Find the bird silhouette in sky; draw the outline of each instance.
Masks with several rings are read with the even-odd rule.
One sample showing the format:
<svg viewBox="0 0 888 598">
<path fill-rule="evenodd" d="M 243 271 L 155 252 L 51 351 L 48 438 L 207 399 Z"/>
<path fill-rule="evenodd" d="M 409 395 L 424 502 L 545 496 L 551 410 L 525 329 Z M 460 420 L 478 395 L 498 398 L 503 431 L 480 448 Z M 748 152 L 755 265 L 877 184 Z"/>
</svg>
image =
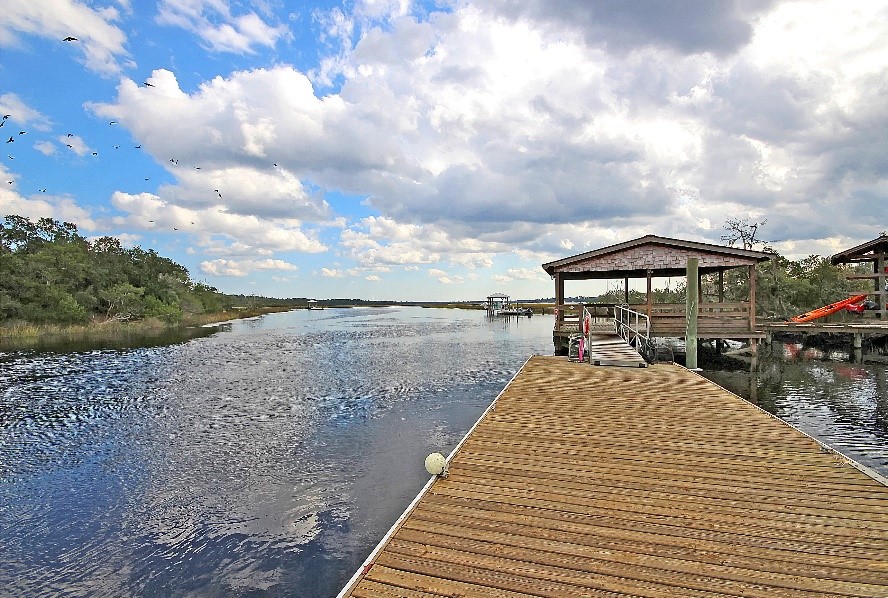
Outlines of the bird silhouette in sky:
<svg viewBox="0 0 888 598">
<path fill-rule="evenodd" d="M 5 115 L 2 118 L 2 120 L 6 121 L 5 120 L 11 117 L 10 113 Z"/>
<path fill-rule="evenodd" d="M 117 124 L 117 121 L 113 120 L 109 122 L 109 125 L 112 125 Z"/>
<path fill-rule="evenodd" d="M 222 196 L 218 189 L 213 190 L 217 193 L 219 198 L 222 198 Z"/>
<path fill-rule="evenodd" d="M 15 159 L 14 156 L 10 155 L 8 155 L 8 158 L 11 160 Z"/>
<path fill-rule="evenodd" d="M 73 149 L 73 146 L 70 144 L 66 144 L 67 147 Z"/>
<path fill-rule="evenodd" d="M 18 133 L 19 135 L 23 135 L 26 134 L 26 131 L 19 131 Z"/>
<path fill-rule="evenodd" d="M 44 193 L 48 190 L 45 188 L 40 190 L 42 191 L 40 192 Z"/>
<path fill-rule="evenodd" d="M 5 142 L 8 143 L 14 142 L 14 139 L 11 135 L 7 141 Z"/>
<path fill-rule="evenodd" d="M 73 137 L 73 134 L 72 133 L 68 133 L 67 136 L 68 137 Z"/>
<path fill-rule="evenodd" d="M 72 36 L 68 36 L 64 38 L 63 41 L 68 42 L 74 41 L 78 41 L 78 38 Z"/>
<path fill-rule="evenodd" d="M 154 85 L 146 81 L 147 82 L 143 82 L 143 85 L 147 87 L 154 87 Z"/>
<path fill-rule="evenodd" d="M 174 227 L 173 229 L 174 231 L 178 231 L 178 228 Z"/>
<path fill-rule="evenodd" d="M 135 146 L 136 149 L 140 149 L 142 147 L 141 144 Z"/>
<path fill-rule="evenodd" d="M 92 152 L 93 157 L 94 156 L 96 156 L 99 154 L 96 152 Z M 69 147 L 71 147 L 70 145 Z"/>
<path fill-rule="evenodd" d="M 5 123 L 5 118 L 4 120 L 0 120 L 0 127 L 2 127 Z"/>
</svg>

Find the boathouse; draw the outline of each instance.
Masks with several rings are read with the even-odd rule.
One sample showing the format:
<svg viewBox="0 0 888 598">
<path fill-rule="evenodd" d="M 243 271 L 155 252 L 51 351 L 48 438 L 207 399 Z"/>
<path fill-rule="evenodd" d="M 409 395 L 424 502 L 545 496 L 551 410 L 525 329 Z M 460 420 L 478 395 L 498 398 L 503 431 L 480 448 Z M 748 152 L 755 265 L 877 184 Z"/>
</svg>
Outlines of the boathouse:
<svg viewBox="0 0 888 598">
<path fill-rule="evenodd" d="M 875 318 L 883 320 L 888 319 L 888 311 L 886 311 L 886 297 L 888 297 L 888 275 L 886 259 L 888 255 L 888 236 L 883 236 L 833 255 L 830 262 L 834 265 L 872 263 L 872 274 L 851 274 L 846 277 L 852 279 L 872 280 L 874 288 L 870 295 L 878 306 L 875 310 L 869 310 L 865 313 L 873 313 Z"/>
<path fill-rule="evenodd" d="M 759 263 L 771 259 L 770 253 L 657 236 L 647 236 L 543 264 L 543 269 L 554 279 L 557 315 L 553 336 L 556 352 L 561 355 L 566 348 L 569 335 L 580 331 L 583 306 L 565 304 L 565 282 L 579 280 L 623 280 L 626 304 L 629 300 L 629 280 L 646 279 L 646 298 L 643 304 L 630 306 L 633 310 L 646 316 L 649 328 L 648 334 L 653 337 L 686 337 L 686 304 L 653 303 L 653 278 L 686 276 L 689 258 L 695 258 L 698 262 L 696 287 L 699 291 L 697 329 L 697 339 L 764 339 L 765 333 L 756 327 L 755 312 L 756 268 Z M 725 301 L 725 271 L 742 268 L 747 280 L 748 295 L 745 300 Z M 717 276 L 717 297 L 703 296 L 700 279 L 708 275 Z M 595 312 L 602 306 L 589 305 L 588 310 Z"/>
<path fill-rule="evenodd" d="M 500 311 L 508 307 L 510 300 L 509 294 L 495 293 L 488 296 L 486 308 L 488 316 L 494 316 L 498 315 Z"/>
</svg>

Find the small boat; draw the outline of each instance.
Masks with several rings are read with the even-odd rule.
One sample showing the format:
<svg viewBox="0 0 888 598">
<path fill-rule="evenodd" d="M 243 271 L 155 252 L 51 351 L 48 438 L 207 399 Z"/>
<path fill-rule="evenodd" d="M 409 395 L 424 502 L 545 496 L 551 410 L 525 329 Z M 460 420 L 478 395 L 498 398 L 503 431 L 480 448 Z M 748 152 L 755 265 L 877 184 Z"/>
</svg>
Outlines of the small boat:
<svg viewBox="0 0 888 598">
<path fill-rule="evenodd" d="M 861 303 L 867 299 L 868 294 L 859 294 L 844 300 L 833 303 L 790 318 L 790 321 L 796 323 L 805 323 L 819 318 L 824 317 L 859 303 Z M 855 308 L 850 311 L 857 311 Z"/>
<path fill-rule="evenodd" d="M 508 316 L 522 316 L 531 317 L 533 314 L 533 310 L 528 307 L 511 307 L 507 308 L 501 309 L 497 312 L 497 315 Z"/>
</svg>

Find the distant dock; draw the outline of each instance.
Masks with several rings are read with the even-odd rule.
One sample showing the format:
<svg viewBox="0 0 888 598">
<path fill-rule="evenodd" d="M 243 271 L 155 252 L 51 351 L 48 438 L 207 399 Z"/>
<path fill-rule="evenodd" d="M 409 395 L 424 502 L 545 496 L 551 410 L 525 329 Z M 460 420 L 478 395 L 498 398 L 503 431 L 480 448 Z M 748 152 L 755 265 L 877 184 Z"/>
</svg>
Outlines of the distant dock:
<svg viewBox="0 0 888 598">
<path fill-rule="evenodd" d="M 643 368 L 596 367 L 558 357 L 531 357 L 449 457 L 449 477 L 432 479 L 339 596 L 665 596 L 888 596 L 888 480 L 826 449 L 815 440 L 715 384 L 679 366 L 661 364 Z"/>
</svg>

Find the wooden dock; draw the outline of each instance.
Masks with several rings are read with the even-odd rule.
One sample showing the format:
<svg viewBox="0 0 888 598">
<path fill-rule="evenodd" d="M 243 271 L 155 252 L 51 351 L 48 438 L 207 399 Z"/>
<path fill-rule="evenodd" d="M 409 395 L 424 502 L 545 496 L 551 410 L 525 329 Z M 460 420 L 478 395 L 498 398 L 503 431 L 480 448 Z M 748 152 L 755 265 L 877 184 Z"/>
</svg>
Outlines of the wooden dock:
<svg viewBox="0 0 888 598">
<path fill-rule="evenodd" d="M 888 597 L 888 487 L 794 428 L 690 371 L 675 365 L 628 368 L 595 367 L 558 357 L 532 357 L 451 456 L 448 477 L 432 479 L 340 596 L 628 596 L 875 596 Z"/>
</svg>

